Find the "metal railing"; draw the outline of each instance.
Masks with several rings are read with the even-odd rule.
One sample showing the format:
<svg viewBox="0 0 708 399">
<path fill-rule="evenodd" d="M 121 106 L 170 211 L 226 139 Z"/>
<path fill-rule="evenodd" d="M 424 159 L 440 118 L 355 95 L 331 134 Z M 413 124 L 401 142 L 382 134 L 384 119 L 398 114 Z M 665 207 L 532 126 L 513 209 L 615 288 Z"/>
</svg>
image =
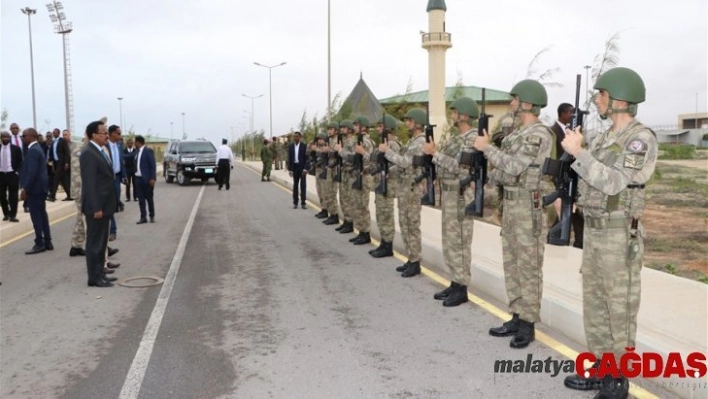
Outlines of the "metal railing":
<svg viewBox="0 0 708 399">
<path fill-rule="evenodd" d="M 423 43 L 432 42 L 440 42 L 442 41 L 447 42 L 451 42 L 451 34 L 446 32 L 435 32 L 431 33 L 423 33 L 422 36 L 422 41 Z"/>
</svg>

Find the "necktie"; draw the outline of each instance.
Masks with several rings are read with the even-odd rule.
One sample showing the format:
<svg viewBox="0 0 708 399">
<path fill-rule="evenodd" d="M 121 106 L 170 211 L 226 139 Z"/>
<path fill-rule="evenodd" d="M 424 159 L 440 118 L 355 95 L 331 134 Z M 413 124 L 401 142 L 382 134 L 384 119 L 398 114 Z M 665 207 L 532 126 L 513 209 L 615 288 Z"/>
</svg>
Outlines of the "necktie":
<svg viewBox="0 0 708 399">
<path fill-rule="evenodd" d="M 21 147 L 21 145 L 19 135 L 14 135 L 15 143 L 16 146 Z"/>
<path fill-rule="evenodd" d="M 110 165 L 112 165 L 112 163 L 109 155 L 105 147 L 102 147 L 101 152 L 104 157 L 109 164 Z"/>
</svg>

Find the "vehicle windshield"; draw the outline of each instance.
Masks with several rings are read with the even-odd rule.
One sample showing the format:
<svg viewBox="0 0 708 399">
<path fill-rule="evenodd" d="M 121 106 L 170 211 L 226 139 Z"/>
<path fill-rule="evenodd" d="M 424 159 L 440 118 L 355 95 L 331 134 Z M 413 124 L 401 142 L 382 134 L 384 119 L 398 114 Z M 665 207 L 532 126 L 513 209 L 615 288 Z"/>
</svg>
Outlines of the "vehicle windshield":
<svg viewBox="0 0 708 399">
<path fill-rule="evenodd" d="M 211 154 L 216 152 L 215 147 L 209 142 L 192 142 L 188 143 L 180 143 L 180 153 L 205 154 Z"/>
</svg>

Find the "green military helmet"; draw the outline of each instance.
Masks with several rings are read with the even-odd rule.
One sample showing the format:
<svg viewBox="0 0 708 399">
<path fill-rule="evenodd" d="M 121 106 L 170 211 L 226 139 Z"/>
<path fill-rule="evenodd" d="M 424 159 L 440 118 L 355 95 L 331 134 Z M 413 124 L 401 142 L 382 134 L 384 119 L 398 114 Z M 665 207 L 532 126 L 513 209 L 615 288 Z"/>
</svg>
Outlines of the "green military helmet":
<svg viewBox="0 0 708 399">
<path fill-rule="evenodd" d="M 341 128 L 346 127 L 350 129 L 351 130 L 353 130 L 353 123 L 351 120 L 347 119 L 344 119 L 346 120 L 342 120 L 339 124 Z"/>
<path fill-rule="evenodd" d="M 370 125 L 369 119 L 364 116 L 359 116 L 354 119 L 353 124 L 358 124 L 362 127 L 367 127 L 367 129 Z"/>
<path fill-rule="evenodd" d="M 452 102 L 449 109 L 457 110 L 458 114 L 466 115 L 473 119 L 479 118 L 479 110 L 477 105 L 475 101 L 468 97 L 460 97 Z"/>
<path fill-rule="evenodd" d="M 323 132 L 319 132 L 321 133 L 318 133 L 316 137 L 317 139 L 321 139 L 326 140 L 328 136 L 327 135 L 327 134 Z"/>
<path fill-rule="evenodd" d="M 335 121 L 331 121 L 330 123 L 329 121 L 327 128 L 330 129 L 339 129 L 339 122 Z"/>
<path fill-rule="evenodd" d="M 519 101 L 524 102 L 543 108 L 547 105 L 548 100 L 547 93 L 543 85 L 535 80 L 527 79 L 519 82 L 515 85 L 510 92 L 511 95 L 515 95 L 519 97 Z"/>
<path fill-rule="evenodd" d="M 631 104 L 638 104 L 645 101 L 645 95 L 646 91 L 644 83 L 640 76 L 634 71 L 628 68 L 618 67 L 610 70 L 602 74 L 597 80 L 594 86 L 595 90 L 606 90 L 611 98 L 617 100 L 625 101 Z"/>
<path fill-rule="evenodd" d="M 427 114 L 423 109 L 419 108 L 414 108 L 405 113 L 404 119 L 409 119 L 413 120 L 416 125 L 424 126 L 427 122 Z"/>
<path fill-rule="evenodd" d="M 394 117 L 392 115 L 386 114 L 387 115 L 383 115 L 378 121 L 377 124 L 380 125 L 384 125 L 385 129 L 390 130 L 395 130 L 400 122 Z"/>
</svg>

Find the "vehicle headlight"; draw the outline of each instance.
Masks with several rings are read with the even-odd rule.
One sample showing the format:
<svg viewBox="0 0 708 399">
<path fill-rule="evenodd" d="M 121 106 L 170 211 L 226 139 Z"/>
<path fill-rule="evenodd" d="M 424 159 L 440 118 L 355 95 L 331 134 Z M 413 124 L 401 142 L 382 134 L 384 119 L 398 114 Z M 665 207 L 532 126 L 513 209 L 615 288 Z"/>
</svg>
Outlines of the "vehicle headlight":
<svg viewBox="0 0 708 399">
<path fill-rule="evenodd" d="M 189 163 L 190 162 L 194 162 L 196 161 L 196 157 L 183 157 L 182 159 L 181 157 L 181 162 Z"/>
</svg>

